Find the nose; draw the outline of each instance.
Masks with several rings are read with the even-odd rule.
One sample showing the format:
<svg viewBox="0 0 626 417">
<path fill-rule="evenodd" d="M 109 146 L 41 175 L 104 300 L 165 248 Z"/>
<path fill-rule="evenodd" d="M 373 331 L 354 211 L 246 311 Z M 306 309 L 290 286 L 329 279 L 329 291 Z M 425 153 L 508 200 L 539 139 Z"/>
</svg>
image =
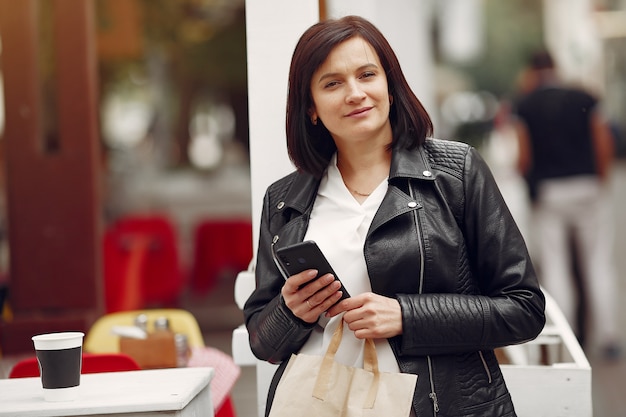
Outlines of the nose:
<svg viewBox="0 0 626 417">
<path fill-rule="evenodd" d="M 361 88 L 357 81 L 353 80 L 348 83 L 348 88 L 346 98 L 346 103 L 352 103 L 362 101 L 366 96 L 365 92 Z"/>
</svg>

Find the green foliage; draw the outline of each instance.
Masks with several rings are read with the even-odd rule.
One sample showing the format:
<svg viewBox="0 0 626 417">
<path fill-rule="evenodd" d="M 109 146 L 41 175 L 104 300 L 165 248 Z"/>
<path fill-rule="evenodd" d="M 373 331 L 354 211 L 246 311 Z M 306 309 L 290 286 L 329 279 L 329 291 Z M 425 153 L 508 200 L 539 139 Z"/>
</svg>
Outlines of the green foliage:
<svg viewBox="0 0 626 417">
<path fill-rule="evenodd" d="M 144 16 L 144 31 L 147 44 L 160 50 L 165 50 L 171 60 L 173 67 L 180 77 L 186 77 L 196 80 L 199 84 L 216 85 L 224 88 L 245 89 L 246 81 L 245 17 L 243 5 L 229 9 L 225 6 L 221 9 L 215 8 L 211 2 L 201 2 L 185 0 L 142 0 Z"/>
<path fill-rule="evenodd" d="M 187 79 L 203 88 L 210 89 L 215 86 L 221 89 L 245 90 L 247 81 L 246 64 L 245 14 L 242 1 L 222 2 L 220 7 L 216 7 L 217 1 L 169 0 L 125 0 L 136 2 L 140 10 L 140 23 L 144 50 L 142 56 L 110 59 L 101 59 L 100 66 L 104 84 L 119 84 L 131 73 L 135 74 L 145 72 L 141 67 L 146 67 L 149 54 L 158 53 L 174 79 Z M 114 23 L 107 7 L 107 0 L 98 0 L 97 7 L 98 27 L 105 30 Z"/>
</svg>

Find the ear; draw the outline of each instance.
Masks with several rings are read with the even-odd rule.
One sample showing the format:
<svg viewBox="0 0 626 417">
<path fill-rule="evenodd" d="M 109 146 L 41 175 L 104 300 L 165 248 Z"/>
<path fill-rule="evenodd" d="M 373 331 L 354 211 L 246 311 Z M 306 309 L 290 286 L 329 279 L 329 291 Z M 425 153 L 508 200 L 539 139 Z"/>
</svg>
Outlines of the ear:
<svg viewBox="0 0 626 417">
<path fill-rule="evenodd" d="M 318 116 L 316 112 L 312 107 L 310 110 L 309 108 L 308 114 L 310 118 L 310 120 L 313 125 L 317 125 L 318 120 Z"/>
</svg>

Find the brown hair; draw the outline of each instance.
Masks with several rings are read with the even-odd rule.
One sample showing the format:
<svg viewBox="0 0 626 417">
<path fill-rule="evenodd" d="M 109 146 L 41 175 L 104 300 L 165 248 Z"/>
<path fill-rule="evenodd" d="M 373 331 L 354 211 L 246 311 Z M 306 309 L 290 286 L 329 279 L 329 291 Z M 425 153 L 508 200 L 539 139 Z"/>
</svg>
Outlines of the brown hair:
<svg viewBox="0 0 626 417">
<path fill-rule="evenodd" d="M 291 160 L 299 170 L 306 172 L 318 178 L 322 176 L 336 148 L 330 133 L 320 121 L 314 126 L 310 120 L 309 111 L 313 105 L 310 84 L 314 73 L 324 62 L 332 50 L 339 44 L 354 37 L 361 37 L 371 45 L 376 52 L 387 76 L 389 93 L 394 98 L 389 115 L 393 133 L 391 147 L 402 146 L 413 149 L 423 143 L 426 137 L 432 135 L 433 127 L 430 117 L 409 86 L 402 72 L 398 59 L 388 42 L 379 30 L 370 22 L 358 16 L 346 16 L 340 19 L 322 21 L 312 26 L 300 37 L 293 54 L 289 74 L 286 119 L 286 130 L 288 154 Z"/>
</svg>

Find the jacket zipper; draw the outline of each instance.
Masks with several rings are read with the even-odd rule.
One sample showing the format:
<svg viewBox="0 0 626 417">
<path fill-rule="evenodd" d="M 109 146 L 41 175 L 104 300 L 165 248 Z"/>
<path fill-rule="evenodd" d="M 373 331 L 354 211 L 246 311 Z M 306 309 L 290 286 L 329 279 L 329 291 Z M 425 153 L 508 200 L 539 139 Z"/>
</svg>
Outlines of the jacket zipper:
<svg viewBox="0 0 626 417">
<path fill-rule="evenodd" d="M 429 371 L 430 383 L 431 392 L 429 393 L 429 397 L 433 403 L 433 407 L 434 415 L 435 417 L 439 411 L 439 408 L 437 395 L 435 391 L 434 385 L 434 381 L 432 367 L 432 361 L 430 356 L 427 356 L 428 366 Z"/>
<path fill-rule="evenodd" d="M 489 369 L 485 359 L 482 351 L 478 351 L 479 355 L 485 370 L 486 374 L 488 378 L 488 383 L 491 384 L 492 382 L 492 376 Z"/>
<path fill-rule="evenodd" d="M 415 221 L 417 238 L 420 252 L 420 273 L 418 294 L 423 294 L 424 270 L 424 250 L 420 232 L 420 225 L 417 208 L 413 213 Z M 434 381 L 432 365 L 432 360 L 429 354 L 427 358 L 429 377 L 431 393 L 429 393 L 429 397 L 433 403 L 433 415 L 436 417 L 439 411 L 439 407 L 438 400 L 434 385 Z M 412 199 L 416 200 L 412 189 L 410 180 L 408 180 L 408 185 L 409 193 Z"/>
<path fill-rule="evenodd" d="M 275 245 L 278 241 L 280 236 L 276 235 L 275 235 L 272 240 L 271 247 L 272 258 L 279 271 L 285 280 L 289 277 L 286 271 L 284 271 L 277 257 Z"/>
</svg>

